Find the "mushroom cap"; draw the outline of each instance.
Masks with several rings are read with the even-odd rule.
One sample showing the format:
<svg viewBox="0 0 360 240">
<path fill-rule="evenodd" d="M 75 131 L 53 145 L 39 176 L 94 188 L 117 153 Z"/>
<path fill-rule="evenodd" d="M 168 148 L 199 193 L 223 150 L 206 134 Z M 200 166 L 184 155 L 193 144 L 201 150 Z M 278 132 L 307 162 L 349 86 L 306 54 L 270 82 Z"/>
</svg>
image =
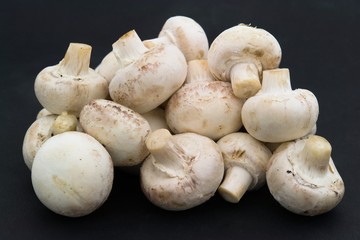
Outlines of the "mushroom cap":
<svg viewBox="0 0 360 240">
<path fill-rule="evenodd" d="M 204 30 L 196 21 L 188 17 L 182 16 L 173 16 L 168 19 L 163 26 L 159 34 L 159 37 L 168 37 L 171 42 L 177 46 L 184 55 L 187 61 L 190 61 L 196 59 L 206 59 L 209 47 L 208 39 Z"/>
<path fill-rule="evenodd" d="M 232 132 L 236 132 L 242 127 L 241 112 L 243 101 L 235 96 L 232 91 L 231 84 L 227 82 L 215 81 L 210 82 L 196 82 L 183 85 L 169 100 L 165 112 L 166 120 L 171 130 L 175 133 L 194 132 L 208 137 L 215 140 L 220 138 Z"/>
<path fill-rule="evenodd" d="M 246 100 L 243 106 L 241 115 L 244 126 L 249 134 L 261 141 L 266 142 L 283 142 L 293 140 L 304 136 L 311 132 L 317 120 L 319 112 L 319 108 L 317 100 L 313 93 L 304 89 L 295 89 L 297 90 L 281 93 L 264 93 L 260 92 L 254 96 Z"/>
<path fill-rule="evenodd" d="M 84 106 L 84 107 L 80 114 L 80 122 L 85 132 L 92 136 L 105 146 L 105 147 L 110 154 L 114 163 L 114 166 L 133 166 L 142 162 L 149 153 L 145 144 L 145 139 L 151 130 L 148 122 L 141 115 L 130 109 L 112 101 L 101 99 L 97 99 Z"/>
<path fill-rule="evenodd" d="M 110 83 L 109 88 L 111 98 L 116 102 L 130 108 L 139 113 L 145 113 L 159 106 L 171 96 L 175 91 L 181 87 L 185 80 L 187 71 L 187 64 L 183 54 L 182 54 L 178 48 L 170 44 L 159 44 L 150 49 L 139 59 L 128 65 L 118 70 Z"/>
<path fill-rule="evenodd" d="M 58 214 L 71 217 L 79 217 L 89 214 L 97 209 L 104 203 L 111 191 L 113 180 L 113 164 L 110 156 L 104 147 L 92 137 L 84 133 L 76 132 L 66 132 L 57 135 L 47 140 L 41 147 L 36 155 L 33 163 L 31 176 L 33 187 L 38 198 L 49 209 Z"/>
<path fill-rule="evenodd" d="M 38 113 L 36 117 L 36 119 L 49 115 L 51 115 L 54 113 L 49 112 L 47 109 L 43 108 L 38 112 Z"/>
<path fill-rule="evenodd" d="M 256 65 L 260 75 L 263 70 L 276 68 L 279 66 L 281 59 L 281 49 L 279 44 L 275 37 L 265 30 L 263 29 L 252 27 L 244 24 L 240 24 L 226 30 L 219 34 L 211 44 L 208 54 L 208 62 L 211 73 L 219 80 L 230 81 L 230 71 L 233 66 L 239 63 L 251 63 Z"/>
<path fill-rule="evenodd" d="M 180 163 L 184 165 L 184 175 L 180 177 L 170 175 L 167 171 L 159 167 L 157 162 L 152 153 L 147 157 L 140 170 L 141 184 L 142 189 L 145 195 L 154 205 L 167 210 L 185 210 L 200 205 L 212 197 L 215 193 L 222 180 L 224 171 L 224 165 L 220 149 L 215 142 L 208 138 L 194 133 L 185 133 L 183 134 L 172 135 L 173 139 L 180 147 Z"/>
<path fill-rule="evenodd" d="M 302 139 L 281 144 L 274 153 L 269 162 L 268 169 L 266 175 L 267 184 L 272 195 L 281 205 L 290 211 L 302 215 L 307 215 L 312 216 L 321 214 L 327 212 L 335 207 L 340 202 L 343 197 L 345 189 L 343 180 L 337 170 L 331 157 L 330 157 L 328 166 L 325 170 L 325 174 L 314 176 L 311 173 L 311 167 L 306 167 L 302 166 L 303 161 L 296 157 L 303 148 L 304 143 L 307 139 Z"/>
<path fill-rule="evenodd" d="M 249 172 L 252 177 L 252 182 L 249 187 L 249 190 L 261 188 L 265 184 L 266 180 L 266 171 L 268 162 L 272 154 L 270 150 L 261 142 L 257 140 L 247 133 L 241 132 L 235 132 L 227 135 L 221 138 L 217 143 L 221 149 L 226 169 L 234 166 L 238 166 L 244 169 Z"/>
<path fill-rule="evenodd" d="M 93 99 L 104 98 L 108 95 L 108 85 L 107 81 L 93 70 L 89 69 L 87 75 L 75 76 L 66 75 L 61 72 L 58 64 L 54 66 L 51 66 L 44 69 L 37 75 L 34 87 L 36 96 L 42 106 L 52 113 L 56 114 L 60 114 L 65 111 L 72 113 L 78 116 L 83 106 L 88 103 Z"/>
<path fill-rule="evenodd" d="M 52 115 L 47 115 L 39 118 L 34 121 L 28 129 L 25 134 L 22 147 L 22 152 L 25 163 L 31 171 L 34 159 L 37 152 L 44 142 L 48 140 L 52 135 L 52 126 L 56 119 L 57 115 L 51 114 Z"/>
</svg>

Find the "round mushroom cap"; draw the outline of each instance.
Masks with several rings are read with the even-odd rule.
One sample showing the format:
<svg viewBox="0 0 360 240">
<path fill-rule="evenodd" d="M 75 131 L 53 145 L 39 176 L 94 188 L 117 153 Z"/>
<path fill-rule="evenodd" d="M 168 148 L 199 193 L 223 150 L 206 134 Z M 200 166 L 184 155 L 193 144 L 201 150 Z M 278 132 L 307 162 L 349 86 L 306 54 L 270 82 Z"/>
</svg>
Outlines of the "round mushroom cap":
<svg viewBox="0 0 360 240">
<path fill-rule="evenodd" d="M 115 166 L 133 166 L 141 163 L 149 153 L 146 147 L 145 142 L 146 137 L 151 131 L 150 126 L 146 119 L 136 112 L 131 109 L 109 100 L 97 99 L 84 106 L 84 107 L 80 114 L 80 123 L 86 133 L 92 136 L 105 146 L 111 156 Z"/>
<path fill-rule="evenodd" d="M 244 104 L 242 110 L 242 119 L 244 126 L 249 134 L 259 140 L 265 142 L 269 142 L 273 143 L 289 141 L 302 137 L 308 134 L 314 127 L 318 118 L 319 108 L 317 99 L 313 93 L 305 89 L 297 89 L 292 91 L 282 93 L 276 92 L 262 93 L 261 91 L 256 95 L 248 99 Z"/>
<path fill-rule="evenodd" d="M 272 195 L 282 206 L 288 210 L 297 214 L 311 216 L 322 214 L 331 210 L 342 200 L 345 190 L 343 181 L 333 162 L 332 158 L 330 157 L 328 165 L 322 174 L 314 174 L 314 167 L 304 165 L 304 160 L 299 158 L 299 154 L 303 148 L 306 138 L 284 143 L 280 145 L 274 153 L 269 162 L 268 169 L 266 175 L 267 184 Z"/>
<path fill-rule="evenodd" d="M 122 105 L 130 108 L 139 113 L 145 113 L 159 106 L 164 102 L 177 90 L 181 87 L 185 80 L 187 71 L 187 64 L 184 56 L 177 47 L 171 44 L 159 44 L 150 49 L 142 57 L 130 64 L 118 70 L 110 83 L 109 88 L 110 95 L 112 100 Z"/>
<path fill-rule="evenodd" d="M 105 202 L 109 195 L 112 188 L 113 178 L 113 165 L 110 155 L 102 145 L 92 137 L 84 133 L 76 132 L 66 132 L 57 135 L 47 140 L 41 147 L 36 155 L 33 163 L 31 177 L 33 187 L 38 198 L 49 209 L 58 214 L 70 217 L 80 217 L 91 213 L 97 209 Z"/>
<path fill-rule="evenodd" d="M 169 159 L 169 161 L 175 160 L 177 164 L 183 166 L 183 171 L 178 172 L 173 169 L 169 169 L 160 164 L 151 153 L 144 162 L 140 170 L 141 184 L 142 189 L 146 197 L 155 205 L 163 209 L 176 211 L 189 209 L 199 205 L 205 202 L 213 196 L 221 182 L 224 172 L 224 165 L 221 153 L 219 148 L 215 142 L 208 138 L 194 133 L 185 133 L 171 136 L 176 144 L 174 148 L 177 159 Z M 180 174 L 173 175 L 174 171 Z M 165 157 L 163 160 L 167 162 Z"/>
<path fill-rule="evenodd" d="M 230 71 L 233 66 L 239 63 L 251 63 L 256 65 L 261 76 L 262 70 L 277 68 L 280 64 L 282 52 L 279 44 L 275 37 L 265 30 L 263 29 L 252 27 L 244 24 L 240 24 L 226 30 L 219 34 L 211 44 L 208 54 L 208 62 L 211 73 L 219 80 L 230 81 Z"/>
<path fill-rule="evenodd" d="M 159 33 L 159 37 L 168 37 L 171 42 L 177 46 L 184 55 L 187 61 L 198 59 L 206 59 L 209 47 L 208 39 L 204 30 L 196 21 L 188 17 L 182 16 L 173 16 L 166 21 L 162 28 L 161 32 Z"/>
<path fill-rule="evenodd" d="M 241 132 L 235 132 L 227 135 L 221 138 L 217 143 L 221 149 L 226 169 L 234 166 L 238 166 L 244 169 L 249 172 L 252 177 L 252 182 L 249 187 L 249 190 L 261 188 L 265 184 L 266 180 L 266 171 L 268 162 L 272 154 L 270 150 L 261 142 L 257 140 L 247 133 Z"/>
<path fill-rule="evenodd" d="M 78 116 L 83 106 L 90 102 L 92 100 L 106 98 L 108 94 L 108 83 L 103 77 L 91 69 L 88 70 L 88 74 L 83 76 L 72 76 L 61 73 L 59 69 L 59 65 L 51 66 L 44 69 L 37 75 L 34 88 L 36 96 L 42 106 L 52 113 L 56 114 L 60 114 L 63 112 L 69 112 Z"/>
<path fill-rule="evenodd" d="M 183 85 L 170 99 L 166 106 L 165 113 L 167 124 L 174 133 L 194 132 L 208 137 L 212 139 L 216 140 L 232 132 L 238 131 L 242 127 L 241 112 L 244 101 L 236 97 L 233 93 L 230 82 L 213 81 L 211 82 L 196 82 Z"/>
</svg>

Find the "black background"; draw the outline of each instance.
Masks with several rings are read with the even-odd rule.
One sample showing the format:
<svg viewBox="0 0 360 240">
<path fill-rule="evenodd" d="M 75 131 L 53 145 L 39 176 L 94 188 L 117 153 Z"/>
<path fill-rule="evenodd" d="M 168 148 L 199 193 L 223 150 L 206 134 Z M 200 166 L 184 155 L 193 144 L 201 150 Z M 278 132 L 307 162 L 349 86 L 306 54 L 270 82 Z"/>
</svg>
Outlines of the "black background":
<svg viewBox="0 0 360 240">
<path fill-rule="evenodd" d="M 15 0 L 0 2 L 0 81 L 1 141 L 0 182 L 0 239 L 202 239 L 360 239 L 360 196 L 359 192 L 360 148 L 359 120 L 360 114 L 359 94 L 360 42 L 360 1 L 291 0 L 205 1 L 89 1 L 60 1 L 40 0 L 24 1 Z M 204 28 L 210 43 L 222 31 L 239 23 L 248 23 L 266 29 L 278 39 L 283 51 L 281 66 L 290 69 L 293 88 L 305 88 L 314 92 L 318 99 L 320 107 L 317 133 L 327 138 L 333 146 L 332 156 L 346 186 L 345 196 L 340 204 L 327 214 L 315 217 L 298 216 L 282 208 L 271 196 L 266 186 L 255 192 L 248 192 L 238 204 L 231 204 L 224 201 L 217 195 L 201 206 L 182 212 L 169 212 L 153 206 L 140 191 L 138 177 L 116 170 L 113 189 L 108 200 L 100 209 L 85 217 L 73 219 L 56 215 L 42 205 L 34 193 L 31 183 L 30 172 L 23 161 L 21 150 L 24 134 L 41 108 L 35 97 L 33 86 L 36 75 L 44 67 L 56 64 L 61 60 L 70 42 L 83 42 L 93 46 L 91 65 L 93 69 L 111 49 L 111 44 L 129 30 L 135 29 L 143 40 L 156 37 L 167 18 L 177 15 L 184 15 L 193 18 Z"/>
</svg>

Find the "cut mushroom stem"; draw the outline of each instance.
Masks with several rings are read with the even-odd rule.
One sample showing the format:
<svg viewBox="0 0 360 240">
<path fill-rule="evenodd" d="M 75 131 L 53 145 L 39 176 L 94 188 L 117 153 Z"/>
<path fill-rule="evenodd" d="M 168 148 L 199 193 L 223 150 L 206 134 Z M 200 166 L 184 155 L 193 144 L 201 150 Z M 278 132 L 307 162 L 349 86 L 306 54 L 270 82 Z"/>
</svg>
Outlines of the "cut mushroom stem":
<svg viewBox="0 0 360 240">
<path fill-rule="evenodd" d="M 153 156 L 155 160 L 154 166 L 155 164 L 159 170 L 167 174 L 171 177 L 179 177 L 181 178 L 185 176 L 183 163 L 182 160 L 181 153 L 184 152 L 180 146 L 176 142 L 172 141 L 172 136 L 170 132 L 166 129 L 160 129 L 151 133 L 148 137 L 146 141 L 146 145 L 148 149 Z"/>
<path fill-rule="evenodd" d="M 243 168 L 239 166 L 234 166 L 232 167 L 231 167 L 226 170 L 225 177 L 222 183 L 219 187 L 218 190 L 221 196 L 227 201 L 232 203 L 236 203 L 239 202 L 242 197 L 246 191 L 247 191 L 253 180 L 252 176 L 251 175 L 248 171 Z"/>
<path fill-rule="evenodd" d="M 320 136 L 315 135 L 311 135 L 306 141 L 303 149 L 300 153 L 300 158 L 298 158 L 304 160 L 304 165 L 307 169 L 311 169 L 313 174 L 317 173 L 318 174 L 325 174 L 327 169 L 329 166 L 329 162 L 331 155 L 332 148 L 331 147 L 330 143 L 324 138 Z"/>
<path fill-rule="evenodd" d="M 88 69 L 89 71 L 91 52 L 92 48 L 90 45 L 79 43 L 70 43 L 66 53 L 63 60 L 59 63 L 60 67 L 60 72 L 61 72 L 68 75 L 75 76 L 79 76 L 88 74 Z"/>
<path fill-rule="evenodd" d="M 114 54 L 120 64 L 124 67 L 132 63 L 141 57 L 144 53 L 148 51 L 148 48 L 146 48 L 142 41 L 137 34 L 135 30 L 131 30 L 122 36 L 112 45 Z"/>
<path fill-rule="evenodd" d="M 264 92 L 269 93 L 282 93 L 291 92 L 292 90 L 290 78 L 290 74 L 288 70 L 289 69 L 273 69 L 275 70 L 268 71 L 264 71 L 263 73 L 263 77 L 262 88 L 261 90 L 264 94 Z"/>
<path fill-rule="evenodd" d="M 256 94 L 261 88 L 261 84 L 259 79 L 259 75 L 258 68 L 255 64 L 251 63 L 240 63 L 233 66 L 230 72 L 230 76 L 233 92 L 234 90 L 234 95 L 240 98 L 248 98 Z"/>
<path fill-rule="evenodd" d="M 64 112 L 59 115 L 56 118 L 52 126 L 52 134 L 55 135 L 65 132 L 70 131 L 76 131 L 78 125 L 78 121 L 75 115 L 71 114 L 68 113 L 68 112 Z"/>
</svg>

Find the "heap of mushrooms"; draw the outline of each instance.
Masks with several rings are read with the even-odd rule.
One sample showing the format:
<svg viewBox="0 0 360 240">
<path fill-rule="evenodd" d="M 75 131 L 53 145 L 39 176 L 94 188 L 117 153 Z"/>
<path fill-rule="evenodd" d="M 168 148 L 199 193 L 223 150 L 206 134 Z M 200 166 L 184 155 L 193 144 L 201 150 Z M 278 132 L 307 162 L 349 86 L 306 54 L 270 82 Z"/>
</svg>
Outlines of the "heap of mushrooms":
<svg viewBox="0 0 360 240">
<path fill-rule="evenodd" d="M 57 64 L 43 69 L 36 77 L 34 87 L 36 96 L 43 108 L 25 134 L 22 149 L 24 161 L 31 172 L 31 179 L 36 196 L 48 208 L 58 214 L 70 217 L 80 217 L 91 213 L 104 204 L 112 189 L 115 168 L 122 170 L 134 168 L 133 174 L 138 174 L 141 188 L 145 197 L 156 206 L 171 211 L 182 211 L 201 205 L 218 193 L 226 201 L 237 204 L 248 190 L 256 190 L 266 185 L 274 198 L 279 204 L 293 213 L 311 216 L 325 213 L 337 206 L 344 196 L 344 183 L 331 156 L 331 145 L 326 139 L 316 134 L 319 107 L 317 99 L 311 91 L 304 89 L 292 89 L 289 68 L 279 68 L 282 55 L 280 45 L 276 38 L 266 30 L 241 24 L 229 28 L 219 34 L 210 45 L 204 30 L 195 20 L 184 16 L 175 16 L 167 19 L 157 37 L 142 41 L 134 29 L 124 34 L 112 44 L 112 51 L 106 55 L 94 71 L 90 66 L 91 46 L 81 43 L 70 43 L 64 58 Z"/>
</svg>

